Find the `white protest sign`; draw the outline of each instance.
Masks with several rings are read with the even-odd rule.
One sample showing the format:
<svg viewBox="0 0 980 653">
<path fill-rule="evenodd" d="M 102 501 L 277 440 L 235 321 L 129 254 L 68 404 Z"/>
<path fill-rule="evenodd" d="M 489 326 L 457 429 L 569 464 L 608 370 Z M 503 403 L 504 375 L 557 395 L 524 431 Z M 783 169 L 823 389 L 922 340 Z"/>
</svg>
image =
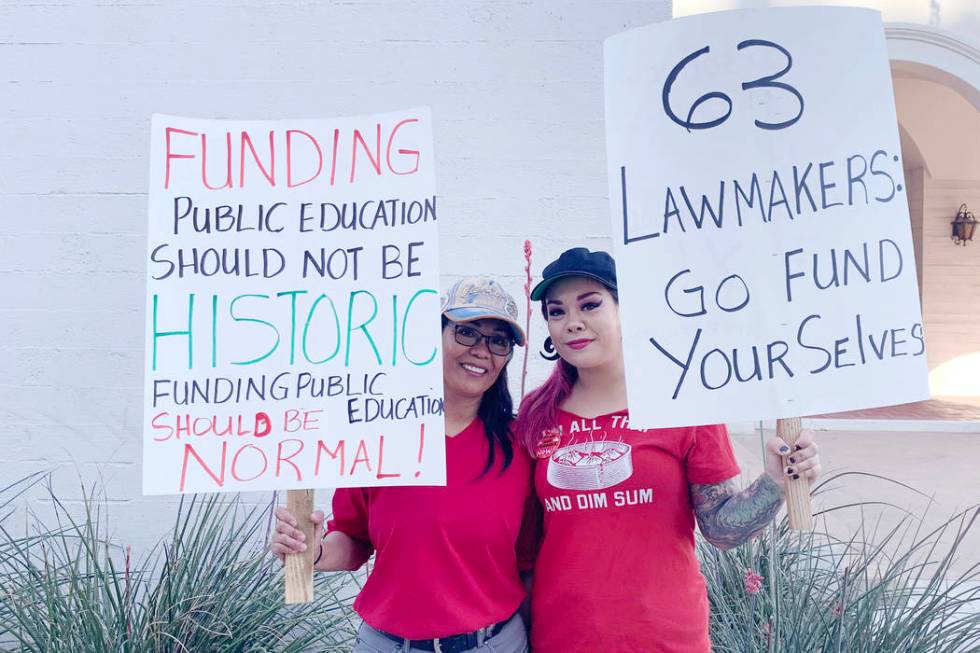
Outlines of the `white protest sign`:
<svg viewBox="0 0 980 653">
<path fill-rule="evenodd" d="M 609 175 L 631 421 L 640 428 L 795 416 L 908 402 L 928 398 L 926 361 L 902 163 L 885 40 L 879 13 L 867 9 L 795 8 L 715 13 L 652 25 L 611 37 L 605 44 L 606 121 Z"/>
<path fill-rule="evenodd" d="M 339 119 L 262 121 L 208 120 L 155 115 L 152 122 L 147 273 L 143 488 L 148 494 L 388 485 L 445 484 L 435 179 L 429 109 L 415 110 Z"/>
</svg>

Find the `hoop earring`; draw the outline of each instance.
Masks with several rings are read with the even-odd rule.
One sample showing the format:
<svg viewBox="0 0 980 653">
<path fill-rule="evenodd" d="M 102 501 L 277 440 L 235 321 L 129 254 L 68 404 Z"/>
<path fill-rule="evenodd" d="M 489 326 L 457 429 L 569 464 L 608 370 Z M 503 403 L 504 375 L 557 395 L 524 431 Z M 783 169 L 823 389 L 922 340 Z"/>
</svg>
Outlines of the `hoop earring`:
<svg viewBox="0 0 980 653">
<path fill-rule="evenodd" d="M 557 352 L 551 337 L 550 336 L 545 339 L 543 347 L 544 347 L 544 351 L 539 351 L 539 355 L 546 360 L 553 361 L 559 360 L 560 356 Z"/>
</svg>

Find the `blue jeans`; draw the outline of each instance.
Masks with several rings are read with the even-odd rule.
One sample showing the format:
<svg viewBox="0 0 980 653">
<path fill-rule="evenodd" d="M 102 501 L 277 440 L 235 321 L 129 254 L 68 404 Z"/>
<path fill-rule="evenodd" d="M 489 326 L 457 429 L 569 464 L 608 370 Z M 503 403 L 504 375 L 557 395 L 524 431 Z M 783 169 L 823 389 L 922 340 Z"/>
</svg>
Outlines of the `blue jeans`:
<svg viewBox="0 0 980 653">
<path fill-rule="evenodd" d="M 496 635 L 485 640 L 483 645 L 467 650 L 476 653 L 527 653 L 529 649 L 524 625 L 519 615 L 514 615 Z M 351 653 L 418 653 L 419 649 L 395 642 L 365 623 L 359 629 L 355 646 Z"/>
</svg>

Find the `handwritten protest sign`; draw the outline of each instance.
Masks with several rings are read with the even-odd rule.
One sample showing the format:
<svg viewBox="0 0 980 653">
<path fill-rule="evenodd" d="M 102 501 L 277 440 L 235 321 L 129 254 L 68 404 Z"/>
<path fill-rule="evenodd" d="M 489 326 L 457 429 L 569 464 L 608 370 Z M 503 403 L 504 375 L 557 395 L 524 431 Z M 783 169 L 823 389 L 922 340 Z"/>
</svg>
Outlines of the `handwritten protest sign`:
<svg viewBox="0 0 980 653">
<path fill-rule="evenodd" d="M 341 119 L 273 121 L 205 120 L 158 115 L 153 117 L 149 204 L 143 490 L 147 494 L 384 485 L 439 484 L 445 483 L 439 316 L 437 218 L 430 116 L 427 108 Z"/>
<path fill-rule="evenodd" d="M 606 119 L 610 191 L 622 309 L 623 331 L 631 420 L 638 427 L 656 427 L 795 416 L 908 402 L 928 398 L 926 360 L 897 125 L 883 29 L 877 11 L 834 8 L 797 8 L 708 14 L 644 27 L 609 38 L 605 46 Z"/>
</svg>

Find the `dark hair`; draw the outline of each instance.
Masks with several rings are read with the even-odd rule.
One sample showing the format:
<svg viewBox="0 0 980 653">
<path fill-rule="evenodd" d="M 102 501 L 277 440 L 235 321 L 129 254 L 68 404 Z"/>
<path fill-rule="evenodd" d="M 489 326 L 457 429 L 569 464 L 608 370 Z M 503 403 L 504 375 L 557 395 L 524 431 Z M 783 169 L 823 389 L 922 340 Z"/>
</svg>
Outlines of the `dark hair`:
<svg viewBox="0 0 980 653">
<path fill-rule="evenodd" d="M 496 459 L 496 449 L 498 445 L 503 453 L 503 462 L 500 473 L 506 470 L 513 460 L 514 454 L 510 427 L 514 418 L 513 401 L 507 384 L 507 368 L 509 358 L 500 371 L 496 380 L 483 394 L 479 405 L 477 414 L 483 424 L 489 447 L 486 465 L 481 473 L 481 477 L 488 473 L 493 467 Z M 444 314 L 441 322 L 443 330 L 451 322 Z"/>
</svg>

